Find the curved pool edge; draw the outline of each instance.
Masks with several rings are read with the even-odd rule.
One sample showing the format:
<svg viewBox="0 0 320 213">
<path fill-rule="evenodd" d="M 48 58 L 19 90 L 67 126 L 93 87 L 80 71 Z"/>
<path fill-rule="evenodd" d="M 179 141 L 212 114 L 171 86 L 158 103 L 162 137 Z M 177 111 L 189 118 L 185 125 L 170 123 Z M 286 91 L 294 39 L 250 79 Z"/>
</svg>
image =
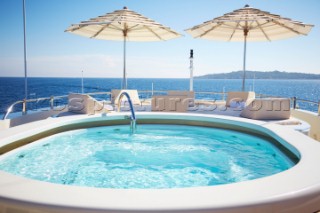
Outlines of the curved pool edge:
<svg viewBox="0 0 320 213">
<path fill-rule="evenodd" d="M 317 167 L 317 162 L 320 162 L 320 144 L 304 135 L 288 128 L 275 124 L 239 118 L 214 115 L 207 115 L 176 113 L 137 113 L 137 118 L 163 117 L 169 116 L 173 119 L 181 118 L 198 119 L 202 118 L 208 120 L 244 124 L 251 128 L 255 126 L 260 129 L 264 129 L 271 136 L 285 141 L 297 150 L 301 156 L 299 163 L 287 171 L 263 178 L 236 183 L 216 186 L 173 189 L 132 189 L 128 190 L 122 189 L 105 189 L 60 185 L 23 178 L 0 171 L 0 209 L 26 207 L 35 211 L 40 209 L 44 212 L 75 212 L 80 209 L 89 210 L 93 212 L 117 210 L 121 212 L 138 211 L 176 211 L 193 212 L 197 210 L 203 210 L 219 212 L 250 212 L 258 209 L 267 212 L 277 211 L 292 212 L 313 212 L 320 209 L 320 183 L 320 172 Z M 105 116 L 74 116 L 58 118 L 53 118 L 20 126 L 8 130 L 5 135 L 0 136 L 1 145 L 50 129 L 63 125 L 99 120 L 123 118 L 127 113 L 116 113 Z"/>
</svg>

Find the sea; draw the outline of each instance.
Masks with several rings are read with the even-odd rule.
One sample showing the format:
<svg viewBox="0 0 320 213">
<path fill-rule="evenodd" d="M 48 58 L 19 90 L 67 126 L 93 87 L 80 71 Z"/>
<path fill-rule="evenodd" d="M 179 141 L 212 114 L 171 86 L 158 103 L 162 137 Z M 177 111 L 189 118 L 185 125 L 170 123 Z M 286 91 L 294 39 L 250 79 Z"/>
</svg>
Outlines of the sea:
<svg viewBox="0 0 320 213">
<path fill-rule="evenodd" d="M 246 79 L 246 91 L 254 91 L 258 94 L 264 94 L 272 96 L 291 97 L 296 97 L 300 99 L 312 101 L 318 103 L 320 99 L 320 80 L 294 80 Z M 44 97 L 67 95 L 70 93 L 82 93 L 82 78 L 40 78 L 32 77 L 28 79 L 28 99 L 36 99 Z M 164 79 L 150 78 L 130 78 L 128 81 L 128 89 L 136 89 L 140 91 L 149 91 L 138 93 L 143 98 L 151 98 L 153 89 L 154 94 L 161 94 L 161 91 L 174 90 L 189 90 L 189 79 L 178 79 L 168 78 Z M 25 93 L 25 82 L 24 78 L 14 77 L 0 77 L 0 115 L 5 113 L 8 107 L 16 101 L 24 99 Z M 242 79 L 194 79 L 194 91 L 199 92 L 216 92 L 218 93 L 232 91 L 241 91 Z M 83 89 L 85 93 L 102 92 L 109 92 L 113 89 L 120 89 L 122 79 L 118 78 L 83 78 Z M 317 112 L 318 108 L 317 105 L 298 102 L 299 108 Z M 207 99 L 222 99 L 222 95 L 196 94 L 196 98 Z M 106 100 L 110 97 L 99 97 Z"/>
</svg>

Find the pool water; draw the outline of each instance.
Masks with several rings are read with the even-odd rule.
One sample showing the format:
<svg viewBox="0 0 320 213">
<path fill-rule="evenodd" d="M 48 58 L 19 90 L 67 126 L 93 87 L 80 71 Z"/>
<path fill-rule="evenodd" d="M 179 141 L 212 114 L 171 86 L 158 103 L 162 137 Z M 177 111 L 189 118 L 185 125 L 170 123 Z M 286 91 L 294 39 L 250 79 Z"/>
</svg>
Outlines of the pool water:
<svg viewBox="0 0 320 213">
<path fill-rule="evenodd" d="M 275 146 L 264 138 L 236 131 L 205 127 L 176 125 L 146 125 L 139 125 L 136 133 L 131 135 L 128 125 L 111 126 L 82 129 L 56 134 L 10 152 L 0 157 L 0 169 L 17 175 L 37 180 L 61 184 L 106 188 L 139 188 L 143 189 L 150 188 L 175 188 L 218 185 L 250 180 L 275 174 L 291 168 L 295 164 Z"/>
</svg>

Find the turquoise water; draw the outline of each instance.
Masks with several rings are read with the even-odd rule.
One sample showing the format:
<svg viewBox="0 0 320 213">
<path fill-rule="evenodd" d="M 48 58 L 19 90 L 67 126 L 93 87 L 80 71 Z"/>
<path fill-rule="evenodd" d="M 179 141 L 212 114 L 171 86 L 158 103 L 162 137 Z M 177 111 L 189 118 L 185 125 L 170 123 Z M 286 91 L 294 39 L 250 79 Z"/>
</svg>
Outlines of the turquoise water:
<svg viewBox="0 0 320 213">
<path fill-rule="evenodd" d="M 278 173 L 288 169 L 294 165 L 290 160 L 271 143 L 262 138 L 235 131 L 203 127 L 176 125 L 139 125 L 136 133 L 132 135 L 127 125 L 103 127 L 76 130 L 62 133 L 42 139 L 37 142 L 3 155 L 0 161 L 0 169 L 18 175 L 38 180 L 61 184 L 107 188 L 139 188 L 143 189 L 150 188 L 174 188 L 217 185 L 250 180 Z"/>
</svg>

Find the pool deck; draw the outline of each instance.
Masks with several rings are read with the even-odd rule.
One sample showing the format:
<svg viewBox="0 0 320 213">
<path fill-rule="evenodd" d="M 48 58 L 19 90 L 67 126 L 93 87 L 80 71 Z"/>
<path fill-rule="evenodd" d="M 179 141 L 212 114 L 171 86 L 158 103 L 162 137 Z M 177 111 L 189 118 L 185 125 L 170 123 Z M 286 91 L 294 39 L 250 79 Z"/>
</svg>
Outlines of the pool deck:
<svg viewBox="0 0 320 213">
<path fill-rule="evenodd" d="M 177 211 L 186 212 L 225 212 L 229 213 L 266 212 L 288 212 L 293 213 L 314 212 L 320 209 L 320 173 L 317 162 L 320 162 L 320 144 L 314 140 L 297 131 L 282 125 L 271 122 L 252 120 L 239 117 L 213 114 L 192 113 L 137 112 L 137 119 L 144 119 L 199 120 L 205 122 L 226 123 L 254 129 L 275 138 L 288 147 L 301 158 L 297 165 L 287 171 L 263 178 L 231 184 L 208 187 L 202 187 L 171 189 L 148 189 L 144 190 L 106 189 L 62 185 L 43 182 L 20 177 L 0 171 L 0 210 L 12 209 L 17 211 L 28 208 L 28 212 L 77 212 L 81 210 L 93 212 L 142 212 L 173 212 Z M 114 112 L 107 114 L 83 115 L 76 115 L 51 118 L 11 128 L 1 132 L 0 141 L 1 147 L 16 141 L 22 141 L 26 138 L 33 138 L 44 132 L 55 132 L 59 127 L 64 126 L 118 119 L 123 119 L 129 112 Z"/>
</svg>

